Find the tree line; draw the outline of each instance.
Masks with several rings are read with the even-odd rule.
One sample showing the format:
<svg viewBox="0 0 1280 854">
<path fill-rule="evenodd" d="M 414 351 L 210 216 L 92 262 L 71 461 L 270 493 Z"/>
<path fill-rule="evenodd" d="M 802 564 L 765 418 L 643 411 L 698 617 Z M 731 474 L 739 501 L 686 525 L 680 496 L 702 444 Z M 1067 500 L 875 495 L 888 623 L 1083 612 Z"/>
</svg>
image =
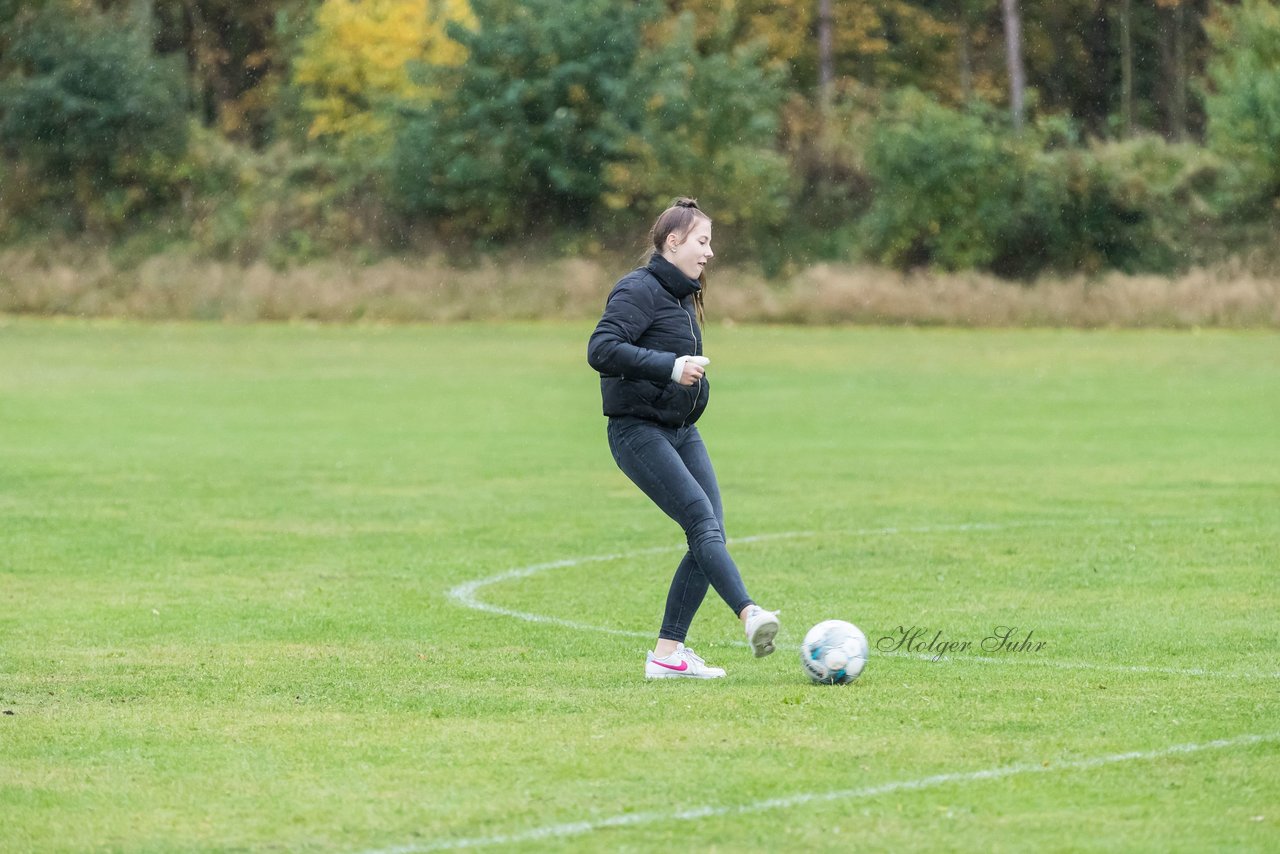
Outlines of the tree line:
<svg viewBox="0 0 1280 854">
<path fill-rule="evenodd" d="M 674 194 L 699 195 L 736 246 L 774 272 L 814 259 L 841 258 L 1032 276 L 1044 270 L 1174 269 L 1269 239 L 1280 211 L 1280 5 L 1266 0 L 405 0 L 0 0 L 0 240 L 17 241 L 52 232 L 285 262 L 338 251 L 385 252 L 445 245 L 461 252 L 532 243 L 567 253 L 617 245 Z"/>
</svg>

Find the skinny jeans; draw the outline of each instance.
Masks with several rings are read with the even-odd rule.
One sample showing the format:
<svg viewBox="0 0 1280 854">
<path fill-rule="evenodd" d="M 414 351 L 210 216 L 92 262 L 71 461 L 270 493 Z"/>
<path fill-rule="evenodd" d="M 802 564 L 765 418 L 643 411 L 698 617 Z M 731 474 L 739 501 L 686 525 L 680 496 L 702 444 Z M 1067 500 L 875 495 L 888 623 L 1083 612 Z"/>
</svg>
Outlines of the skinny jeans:
<svg viewBox="0 0 1280 854">
<path fill-rule="evenodd" d="M 742 577 L 726 546 L 723 509 L 717 480 L 706 448 L 695 425 L 671 427 L 636 417 L 610 417 L 607 430 L 610 449 L 619 468 L 664 512 L 682 527 L 689 547 L 676 570 L 669 589 L 659 638 L 683 642 L 710 585 L 736 614 L 753 602 L 748 595 Z"/>
</svg>

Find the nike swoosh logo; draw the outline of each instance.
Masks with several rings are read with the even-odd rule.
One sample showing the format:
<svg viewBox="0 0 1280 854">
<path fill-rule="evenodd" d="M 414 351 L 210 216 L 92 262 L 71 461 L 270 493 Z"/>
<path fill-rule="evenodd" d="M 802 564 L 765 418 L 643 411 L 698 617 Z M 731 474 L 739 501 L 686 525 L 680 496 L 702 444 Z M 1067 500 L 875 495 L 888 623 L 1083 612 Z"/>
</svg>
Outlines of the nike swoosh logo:
<svg viewBox="0 0 1280 854">
<path fill-rule="evenodd" d="M 654 659 L 653 663 L 670 670 L 678 672 L 682 672 L 688 670 L 688 661 L 681 661 L 679 666 L 667 664 Z"/>
</svg>

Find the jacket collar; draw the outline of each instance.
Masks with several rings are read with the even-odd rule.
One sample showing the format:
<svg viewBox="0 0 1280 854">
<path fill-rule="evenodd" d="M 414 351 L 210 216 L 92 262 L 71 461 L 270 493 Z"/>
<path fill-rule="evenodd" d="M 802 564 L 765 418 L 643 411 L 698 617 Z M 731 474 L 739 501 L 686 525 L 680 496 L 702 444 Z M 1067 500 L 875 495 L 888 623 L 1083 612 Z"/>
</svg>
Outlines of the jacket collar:
<svg viewBox="0 0 1280 854">
<path fill-rule="evenodd" d="M 651 257 L 645 269 L 654 275 L 665 289 L 678 299 L 682 300 L 686 297 L 699 291 L 701 287 L 698 281 L 687 276 L 660 254 L 655 252 Z"/>
</svg>

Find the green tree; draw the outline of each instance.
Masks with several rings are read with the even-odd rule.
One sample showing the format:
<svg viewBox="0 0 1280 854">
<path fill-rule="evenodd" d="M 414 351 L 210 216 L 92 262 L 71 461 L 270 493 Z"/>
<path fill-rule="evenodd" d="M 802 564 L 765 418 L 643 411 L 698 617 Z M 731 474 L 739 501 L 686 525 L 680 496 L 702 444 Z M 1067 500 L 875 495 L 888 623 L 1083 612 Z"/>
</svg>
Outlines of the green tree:
<svg viewBox="0 0 1280 854">
<path fill-rule="evenodd" d="M 184 152 L 187 138 L 186 97 L 182 76 L 170 60 L 154 55 L 148 35 L 132 22 L 90 11 L 68 15 L 66 9 L 51 7 L 47 12 L 21 21 L 10 43 L 7 59 L 11 69 L 0 87 L 0 142 L 32 172 L 28 188 L 56 204 L 69 204 L 73 226 L 119 226 L 137 212 L 162 200 L 169 188 L 164 181 L 167 168 Z"/>
<path fill-rule="evenodd" d="M 1248 189 L 1245 195 L 1264 200 L 1280 200 L 1280 116 L 1280 5 L 1264 0 L 1246 0 L 1241 5 L 1223 8 L 1208 30 L 1215 50 L 1207 71 L 1208 84 L 1205 100 L 1209 123 L 1209 143 L 1213 149 L 1242 167 Z"/>
<path fill-rule="evenodd" d="M 621 142 L 609 129 L 604 117 L 623 106 L 629 72 L 641 46 L 642 25 L 654 13 L 652 3 L 620 4 L 607 0 L 524 0 L 476 0 L 472 5 L 477 24 L 473 30 L 450 22 L 448 33 L 467 50 L 468 61 L 462 65 L 430 65 L 423 68 L 423 84 L 443 94 L 407 116 L 394 152 L 393 186 L 408 213 L 432 217 L 445 227 L 483 236 L 500 236 L 587 222 L 605 188 L 604 166 L 622 157 Z"/>
<path fill-rule="evenodd" d="M 146 37 L 158 54 L 183 57 L 172 70 L 185 78 L 193 112 L 201 122 L 229 138 L 258 146 L 291 131 L 297 110 L 281 110 L 281 98 L 287 96 L 287 71 L 306 22 L 320 0 L 0 0 L 0 22 L 4 5 L 56 5 L 69 14 L 100 10 L 118 17 L 146 18 Z"/>
<path fill-rule="evenodd" d="M 777 149 L 778 113 L 787 94 L 781 69 L 767 63 L 760 43 L 735 47 L 726 32 L 698 47 L 693 16 L 685 14 L 661 44 L 639 56 L 618 109 L 607 117 L 617 137 L 625 139 L 624 156 L 607 164 L 605 204 L 614 209 L 662 209 L 675 195 L 700 195 L 719 223 L 743 227 L 758 235 L 786 218 L 790 170 L 786 159 Z"/>
</svg>

